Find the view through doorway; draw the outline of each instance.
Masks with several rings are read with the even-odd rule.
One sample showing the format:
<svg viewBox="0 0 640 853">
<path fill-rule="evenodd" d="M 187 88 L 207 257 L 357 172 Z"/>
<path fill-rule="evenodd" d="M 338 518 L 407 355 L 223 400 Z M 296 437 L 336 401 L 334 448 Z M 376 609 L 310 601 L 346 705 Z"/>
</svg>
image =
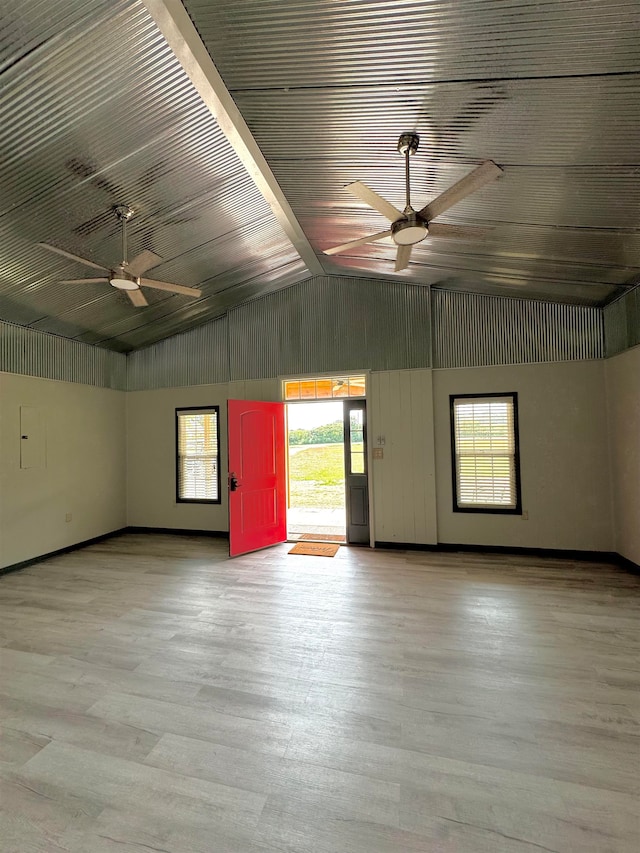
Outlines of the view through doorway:
<svg viewBox="0 0 640 853">
<path fill-rule="evenodd" d="M 287 419 L 288 468 L 288 539 L 295 540 L 346 542 L 345 470 L 344 447 L 344 410 L 342 400 L 288 403 L 286 407 Z"/>
</svg>

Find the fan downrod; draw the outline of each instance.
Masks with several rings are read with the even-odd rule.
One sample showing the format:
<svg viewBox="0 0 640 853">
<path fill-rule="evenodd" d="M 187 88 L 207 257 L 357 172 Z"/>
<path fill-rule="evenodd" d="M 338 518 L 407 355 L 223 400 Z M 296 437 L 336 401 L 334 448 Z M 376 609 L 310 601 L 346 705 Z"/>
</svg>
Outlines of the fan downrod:
<svg viewBox="0 0 640 853">
<path fill-rule="evenodd" d="M 127 240 L 127 223 L 134 214 L 134 210 L 128 205 L 115 205 L 113 208 L 115 214 L 122 225 L 122 260 L 121 264 L 110 272 L 109 281 L 112 287 L 121 290 L 126 290 L 131 291 L 139 289 L 139 279 L 131 274 L 128 269 Z"/>
</svg>

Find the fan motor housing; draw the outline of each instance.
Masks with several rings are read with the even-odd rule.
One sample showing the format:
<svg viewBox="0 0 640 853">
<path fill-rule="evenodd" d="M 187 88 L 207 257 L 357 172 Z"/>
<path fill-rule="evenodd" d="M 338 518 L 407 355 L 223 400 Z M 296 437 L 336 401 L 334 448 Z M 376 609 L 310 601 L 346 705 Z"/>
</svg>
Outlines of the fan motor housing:
<svg viewBox="0 0 640 853">
<path fill-rule="evenodd" d="M 425 239 L 428 234 L 428 226 L 426 221 L 413 211 L 392 223 L 391 227 L 392 237 L 393 241 L 398 245 L 413 245 Z"/>
<path fill-rule="evenodd" d="M 123 265 L 113 270 L 111 270 L 109 278 L 109 283 L 116 289 L 132 291 L 139 289 L 139 280 L 125 269 Z"/>
<path fill-rule="evenodd" d="M 415 133 L 404 133 L 399 137 L 398 146 L 398 152 L 405 155 L 408 150 L 409 155 L 414 155 L 418 149 L 419 141 L 419 136 Z"/>
</svg>

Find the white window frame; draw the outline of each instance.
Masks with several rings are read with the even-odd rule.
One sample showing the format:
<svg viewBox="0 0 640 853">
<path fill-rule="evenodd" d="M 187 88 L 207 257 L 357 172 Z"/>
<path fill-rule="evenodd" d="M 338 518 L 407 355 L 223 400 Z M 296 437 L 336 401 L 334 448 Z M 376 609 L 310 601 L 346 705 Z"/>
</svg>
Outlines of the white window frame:
<svg viewBox="0 0 640 853">
<path fill-rule="evenodd" d="M 517 393 L 512 392 L 489 394 L 466 394 L 450 395 L 453 512 L 492 513 L 522 515 L 522 509 L 519 449 L 518 408 Z M 458 406 L 473 404 L 474 402 L 484 406 L 492 402 L 499 403 L 509 402 L 511 406 L 511 419 L 512 433 L 510 437 L 510 451 L 492 452 L 461 453 L 457 439 L 457 424 L 456 411 Z M 468 500 L 463 502 L 460 497 L 461 460 L 503 458 L 510 458 L 510 500 L 508 504 L 501 500 Z M 479 492 L 481 487 L 477 486 Z"/>
<path fill-rule="evenodd" d="M 184 407 L 175 409 L 176 456 L 176 503 L 210 504 L 221 504 L 220 444 L 220 406 L 209 406 L 207 407 Z M 181 454 L 180 440 L 181 416 L 193 416 L 198 414 L 207 415 L 215 415 L 215 447 L 213 451 L 205 454 Z M 185 495 L 181 488 L 182 479 L 181 475 L 182 467 L 186 460 L 199 458 L 214 460 L 215 466 L 215 472 L 213 477 L 207 485 L 213 487 L 214 497 L 200 497 L 193 495 Z"/>
</svg>

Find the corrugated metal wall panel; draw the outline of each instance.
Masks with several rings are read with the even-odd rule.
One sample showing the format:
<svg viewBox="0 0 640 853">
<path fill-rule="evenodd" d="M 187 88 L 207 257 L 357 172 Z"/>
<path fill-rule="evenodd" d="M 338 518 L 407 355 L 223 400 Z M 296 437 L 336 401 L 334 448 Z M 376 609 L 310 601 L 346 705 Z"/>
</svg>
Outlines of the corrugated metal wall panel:
<svg viewBox="0 0 640 853">
<path fill-rule="evenodd" d="M 126 355 L 0 321 L 0 371 L 123 390 L 140 390 L 270 378 L 282 375 L 365 369 L 381 371 L 431 366 L 430 305 L 429 288 L 371 280 L 319 277 L 250 302 L 218 320 Z M 608 357 L 640 343 L 640 287 L 603 309 L 433 290 L 433 367 L 459 367 L 604 358 Z"/>
<path fill-rule="evenodd" d="M 640 286 L 638 286 L 625 297 L 625 302 L 627 309 L 627 348 L 640 344 Z"/>
<path fill-rule="evenodd" d="M 230 367 L 232 380 L 321 372 L 365 369 L 380 370 L 430 366 L 430 304 L 428 288 L 359 278 L 315 277 L 294 287 L 283 290 L 235 309 L 229 315 Z"/>
<path fill-rule="evenodd" d="M 603 309 L 606 351 L 606 356 L 610 357 L 631 347 L 640 344 L 640 286 L 637 286 L 618 300 L 608 305 Z"/>
<path fill-rule="evenodd" d="M 560 361 L 603 358 L 604 354 L 604 337 L 602 311 L 597 308 L 520 300 L 466 293 L 433 290 L 434 366 L 443 368 Z"/>
<path fill-rule="evenodd" d="M 49 379 L 65 381 L 121 390 L 126 390 L 126 355 L 0 321 L 0 371 L 29 375 Z"/>
<path fill-rule="evenodd" d="M 605 334 L 606 356 L 610 357 L 627 349 L 627 325 L 626 294 L 625 296 L 611 303 L 604 308 L 604 320 Z"/>
<path fill-rule="evenodd" d="M 168 338 L 149 347 L 129 354 L 127 358 L 127 390 L 145 390 L 157 388 L 186 386 L 221 383 L 229 381 L 228 330 L 227 316 L 184 333 Z"/>
<path fill-rule="evenodd" d="M 367 369 L 375 371 L 432 367 L 430 330 L 433 323 L 433 367 L 459 367 L 604 358 L 603 309 L 505 298 L 462 292 L 433 290 L 430 301 L 429 288 L 360 278 L 318 277 L 267 295 L 230 311 L 225 317 L 127 355 L 129 390 L 267 379 L 281 376 Z"/>
</svg>

